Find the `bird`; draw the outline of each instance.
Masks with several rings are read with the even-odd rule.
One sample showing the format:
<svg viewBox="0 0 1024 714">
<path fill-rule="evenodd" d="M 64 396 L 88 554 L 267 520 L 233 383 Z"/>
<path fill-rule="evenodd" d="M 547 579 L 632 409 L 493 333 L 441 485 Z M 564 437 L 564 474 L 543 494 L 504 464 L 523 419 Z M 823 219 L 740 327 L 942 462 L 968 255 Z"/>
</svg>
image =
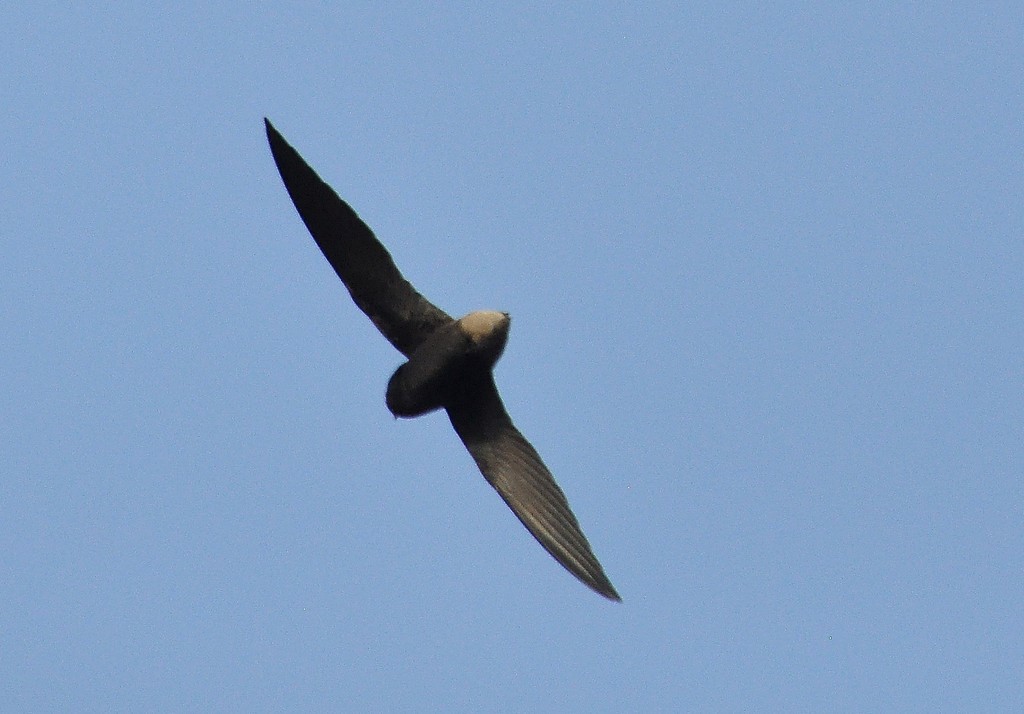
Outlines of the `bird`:
<svg viewBox="0 0 1024 714">
<path fill-rule="evenodd" d="M 597 560 L 564 494 L 536 450 L 512 423 L 494 382 L 493 367 L 505 349 L 511 322 L 508 312 L 480 309 L 455 320 L 420 294 L 402 275 L 386 248 L 350 206 L 335 193 L 265 117 L 265 127 L 271 153 L 287 191 L 307 229 L 361 311 L 366 314 L 381 333 L 407 360 L 390 376 L 384 402 L 394 417 L 413 418 L 444 408 L 456 432 L 483 475 L 539 544 L 573 576 L 603 597 L 617 602 L 622 600 Z"/>
</svg>

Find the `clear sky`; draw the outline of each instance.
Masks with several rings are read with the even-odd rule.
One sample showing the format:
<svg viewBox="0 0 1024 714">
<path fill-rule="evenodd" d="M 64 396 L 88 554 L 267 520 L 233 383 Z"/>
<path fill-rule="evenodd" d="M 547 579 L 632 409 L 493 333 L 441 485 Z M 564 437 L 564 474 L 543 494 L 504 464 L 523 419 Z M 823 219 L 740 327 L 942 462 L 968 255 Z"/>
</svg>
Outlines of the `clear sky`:
<svg viewBox="0 0 1024 714">
<path fill-rule="evenodd" d="M 6 143 L 0 171 L 0 700 L 7 711 L 850 711 L 1024 711 L 1024 11 L 1019 3 L 835 3 L 662 5 L 518 3 L 514 7 L 351 3 L 7 5 L 0 12 L 0 123 Z M 543 552 L 480 476 L 443 414 L 395 422 L 382 403 L 386 381 L 401 358 L 356 308 L 303 227 L 279 179 L 262 132 L 265 115 L 377 232 L 411 282 L 449 313 L 498 308 L 513 315 L 511 339 L 495 374 L 510 412 L 553 470 L 624 603 L 610 603 L 584 588 Z"/>
</svg>

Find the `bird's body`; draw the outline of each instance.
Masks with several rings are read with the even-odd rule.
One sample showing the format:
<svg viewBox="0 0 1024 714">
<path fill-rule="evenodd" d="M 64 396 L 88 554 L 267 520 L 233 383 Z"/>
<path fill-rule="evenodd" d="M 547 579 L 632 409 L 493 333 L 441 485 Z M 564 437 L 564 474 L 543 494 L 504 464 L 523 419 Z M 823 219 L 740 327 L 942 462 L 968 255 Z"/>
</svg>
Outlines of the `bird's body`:
<svg viewBox="0 0 1024 714">
<path fill-rule="evenodd" d="M 582 582 L 610 600 L 620 599 L 592 552 L 565 497 L 535 450 L 515 427 L 502 404 L 491 371 L 505 348 L 511 320 L 506 313 L 488 310 L 472 312 L 456 321 L 424 298 L 403 278 L 386 249 L 354 212 L 334 192 L 266 120 L 267 138 L 283 181 L 303 221 L 358 306 L 393 345 L 408 358 L 389 379 L 385 399 L 388 409 L 397 417 L 415 417 L 444 407 L 457 433 L 486 478 L 530 532 L 552 556 Z"/>
<path fill-rule="evenodd" d="M 466 375 L 473 371 L 490 371 L 503 351 L 508 335 L 510 320 L 507 314 L 493 311 L 477 311 L 434 330 L 413 353 L 407 362 L 399 367 L 389 381 L 386 393 L 386 405 L 395 417 L 416 417 L 455 402 L 458 390 L 467 382 Z"/>
</svg>

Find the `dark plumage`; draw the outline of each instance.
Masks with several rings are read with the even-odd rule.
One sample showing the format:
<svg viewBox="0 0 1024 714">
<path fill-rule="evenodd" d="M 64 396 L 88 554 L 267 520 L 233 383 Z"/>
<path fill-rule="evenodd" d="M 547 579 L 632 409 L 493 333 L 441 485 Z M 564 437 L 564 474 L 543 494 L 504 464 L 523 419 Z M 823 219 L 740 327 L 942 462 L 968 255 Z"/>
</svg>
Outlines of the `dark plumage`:
<svg viewBox="0 0 1024 714">
<path fill-rule="evenodd" d="M 529 531 L 552 556 L 582 582 L 606 598 L 621 600 L 593 553 L 565 497 L 534 448 L 514 426 L 502 403 L 491 373 L 507 342 L 510 320 L 506 312 L 478 311 L 456 320 L 426 300 L 403 278 L 388 252 L 357 214 L 324 182 L 265 119 L 270 148 L 286 188 L 309 231 L 359 307 L 390 342 L 408 359 L 389 380 L 385 403 L 395 416 L 413 417 L 444 407 L 455 429 L 485 477 Z"/>
</svg>

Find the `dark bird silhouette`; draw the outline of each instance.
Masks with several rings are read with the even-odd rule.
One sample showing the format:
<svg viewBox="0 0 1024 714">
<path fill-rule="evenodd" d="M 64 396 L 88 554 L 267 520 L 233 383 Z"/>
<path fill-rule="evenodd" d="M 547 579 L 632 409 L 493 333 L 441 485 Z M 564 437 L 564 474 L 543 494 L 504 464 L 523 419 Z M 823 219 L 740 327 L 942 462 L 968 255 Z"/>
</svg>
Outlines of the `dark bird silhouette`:
<svg viewBox="0 0 1024 714">
<path fill-rule="evenodd" d="M 395 417 L 415 417 L 440 408 L 447 410 L 451 423 L 485 477 L 527 529 L 554 558 L 583 583 L 605 597 L 619 602 L 620 598 L 591 549 L 563 493 L 533 447 L 514 426 L 498 394 L 491 370 L 505 348 L 510 325 L 508 313 L 478 310 L 456 320 L 421 296 L 398 270 L 387 250 L 358 216 L 321 178 L 265 119 L 270 149 L 288 192 L 308 230 L 358 306 L 392 345 L 408 358 L 389 379 L 385 402 Z"/>
</svg>

